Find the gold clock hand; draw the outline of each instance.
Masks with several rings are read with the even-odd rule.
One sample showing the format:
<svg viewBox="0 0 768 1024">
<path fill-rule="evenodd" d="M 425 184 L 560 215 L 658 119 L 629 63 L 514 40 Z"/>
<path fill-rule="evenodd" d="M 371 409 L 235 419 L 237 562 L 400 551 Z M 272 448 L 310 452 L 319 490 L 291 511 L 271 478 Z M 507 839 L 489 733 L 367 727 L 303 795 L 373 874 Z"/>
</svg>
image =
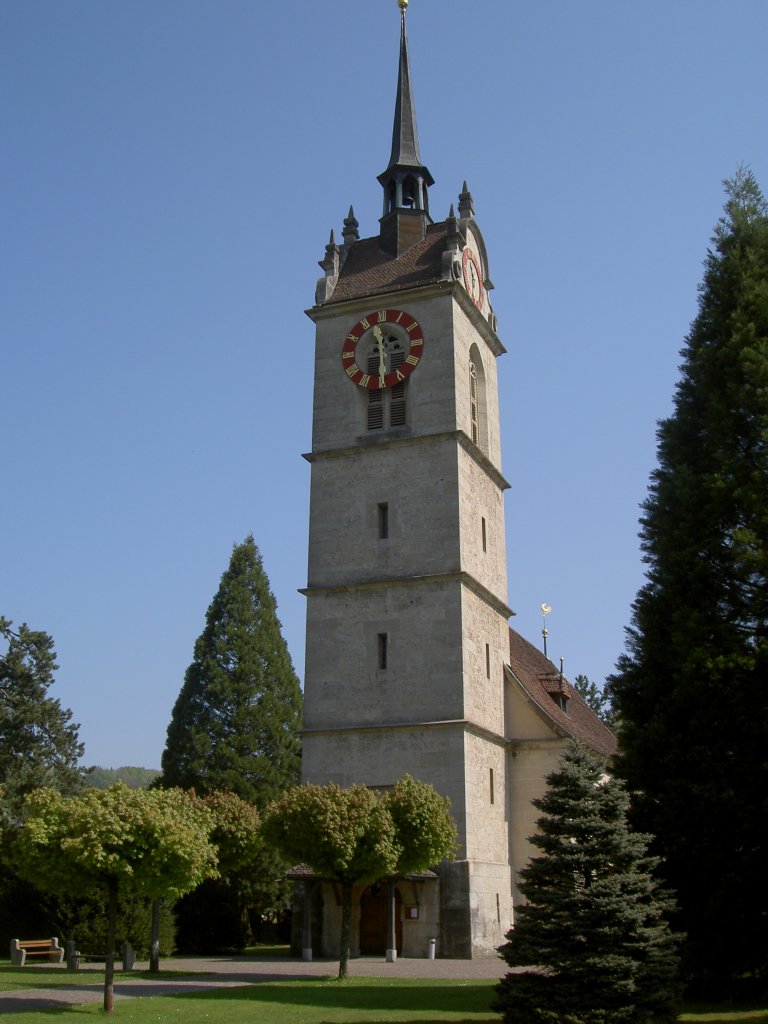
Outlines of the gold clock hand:
<svg viewBox="0 0 768 1024">
<path fill-rule="evenodd" d="M 380 386 L 383 386 L 383 380 L 386 374 L 386 366 L 384 348 L 384 339 L 381 330 L 378 325 L 373 327 L 373 333 L 377 340 L 379 348 L 379 370 Z"/>
</svg>

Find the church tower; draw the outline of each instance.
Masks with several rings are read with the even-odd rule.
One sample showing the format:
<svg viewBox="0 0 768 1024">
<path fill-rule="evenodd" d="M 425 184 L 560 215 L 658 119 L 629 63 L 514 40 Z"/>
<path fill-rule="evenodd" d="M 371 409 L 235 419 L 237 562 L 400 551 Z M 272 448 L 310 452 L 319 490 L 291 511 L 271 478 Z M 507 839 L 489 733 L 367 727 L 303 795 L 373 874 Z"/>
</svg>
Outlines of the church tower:
<svg viewBox="0 0 768 1024">
<path fill-rule="evenodd" d="M 460 841 L 456 858 L 424 876 L 397 881 L 402 953 L 425 957 L 432 937 L 441 956 L 468 957 L 490 952 L 502 941 L 512 919 L 506 763 L 504 675 L 509 653 L 505 534 L 496 359 L 504 353 L 490 299 L 491 283 L 485 246 L 466 183 L 445 221 L 432 221 L 428 192 L 434 181 L 420 156 L 406 35 L 405 0 L 401 0 L 401 35 L 393 137 L 389 166 L 377 177 L 383 191 L 383 212 L 376 235 L 362 239 L 351 207 L 340 245 L 331 233 L 310 317 L 316 326 L 310 513 L 303 766 L 304 781 L 387 788 L 406 772 L 431 784 L 450 799 Z M 375 926 L 367 917 L 376 893 L 363 891 L 354 897 L 352 952 L 378 953 Z M 321 909 L 324 952 L 333 953 L 335 904 L 329 888 Z"/>
</svg>

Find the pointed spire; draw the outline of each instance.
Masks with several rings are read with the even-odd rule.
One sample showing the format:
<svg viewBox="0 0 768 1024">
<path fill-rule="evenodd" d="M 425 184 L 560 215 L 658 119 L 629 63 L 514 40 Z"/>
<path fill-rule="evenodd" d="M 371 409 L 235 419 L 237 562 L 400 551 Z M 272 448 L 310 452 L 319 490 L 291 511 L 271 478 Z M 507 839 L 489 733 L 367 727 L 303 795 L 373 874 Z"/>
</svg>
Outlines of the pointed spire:
<svg viewBox="0 0 768 1024">
<path fill-rule="evenodd" d="M 388 167 L 398 165 L 421 166 L 414 102 L 412 90 L 406 31 L 405 13 L 406 7 L 401 2 L 401 30 L 400 53 L 397 92 L 390 159 Z"/>
<path fill-rule="evenodd" d="M 397 90 L 390 159 L 387 169 L 377 177 L 384 190 L 380 237 L 383 250 L 398 256 L 422 239 L 431 220 L 429 216 L 428 191 L 434 180 L 421 161 L 412 88 L 405 20 L 406 0 L 397 0 L 401 11 L 400 47 Z"/>
</svg>

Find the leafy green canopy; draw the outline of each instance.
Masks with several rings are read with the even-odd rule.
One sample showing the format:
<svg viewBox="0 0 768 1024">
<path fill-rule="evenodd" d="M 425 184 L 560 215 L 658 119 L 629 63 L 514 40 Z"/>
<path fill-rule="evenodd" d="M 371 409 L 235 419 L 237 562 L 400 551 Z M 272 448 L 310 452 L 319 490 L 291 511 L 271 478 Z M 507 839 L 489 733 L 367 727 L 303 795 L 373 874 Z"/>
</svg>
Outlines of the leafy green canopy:
<svg viewBox="0 0 768 1024">
<path fill-rule="evenodd" d="M 450 802 L 431 786 L 406 774 L 395 785 L 384 797 L 384 804 L 394 822 L 396 842 L 400 852 L 396 866 L 397 873 L 402 874 L 424 870 L 455 854 L 457 842 L 457 830 L 450 813 Z"/>
<path fill-rule="evenodd" d="M 104 986 L 104 1010 L 112 1013 L 115 940 L 120 906 L 138 896 L 155 900 L 178 897 L 216 874 L 216 851 L 208 837 L 214 823 L 210 814 L 194 796 L 180 790 L 130 790 L 121 782 L 105 790 L 88 789 L 80 796 L 67 798 L 52 789 L 34 790 L 25 800 L 23 821 L 13 847 L 18 871 L 43 891 L 81 896 L 102 894 L 107 925 L 107 957 Z"/>
<path fill-rule="evenodd" d="M 47 633 L 32 630 L 24 623 L 14 632 L 12 622 L 0 616 L 0 783 L 5 789 L 4 799 L 14 811 L 18 810 L 25 794 L 38 787 L 48 786 L 71 794 L 82 787 L 82 772 L 77 766 L 84 749 L 78 738 L 78 725 L 71 721 L 71 711 L 63 708 L 58 700 L 47 695 L 57 667 L 53 640 Z"/>
<path fill-rule="evenodd" d="M 394 822 L 383 803 L 372 791 L 358 784 L 345 790 L 335 784 L 323 786 L 306 784 L 287 791 L 266 811 L 263 828 L 266 841 L 274 844 L 291 862 L 309 864 L 318 875 L 344 883 L 371 882 L 395 870 L 400 851 L 397 845 Z"/>
<path fill-rule="evenodd" d="M 685 344 L 673 415 L 658 425 L 658 459 L 640 521 L 647 580 L 634 602 L 626 652 L 608 684 L 620 723 L 621 772 L 636 793 L 634 819 L 638 826 L 657 835 L 654 849 L 663 856 L 663 875 L 677 892 L 681 926 L 688 934 L 685 956 L 688 974 L 700 985 L 723 992 L 745 974 L 765 983 L 768 976 L 768 888 L 765 884 L 768 760 L 768 520 L 768 207 L 752 174 L 743 170 L 725 184 L 728 198 L 706 259 L 698 312 Z"/>
<path fill-rule="evenodd" d="M 286 868 L 280 864 L 276 868 L 274 855 L 264 848 L 260 827 L 260 814 L 254 805 L 231 793 L 215 791 L 200 799 L 213 821 L 211 839 L 217 850 L 220 877 L 208 880 L 182 898 L 175 906 L 178 948 L 183 951 L 215 955 L 240 951 L 251 940 L 248 916 L 248 907 L 257 906 L 263 913 L 272 907 L 281 888 L 287 890 L 287 883 L 279 880 Z"/>
<path fill-rule="evenodd" d="M 252 535 L 234 548 L 229 565 L 207 613 L 205 629 L 195 644 L 194 655 L 172 713 L 162 764 L 162 785 L 196 789 L 201 795 L 215 790 L 230 791 L 262 808 L 287 787 L 298 782 L 300 767 L 301 692 L 276 614 L 276 604 Z"/>
<path fill-rule="evenodd" d="M 627 824 L 628 797 L 620 782 L 605 775 L 604 767 L 576 743 L 562 757 L 559 769 L 547 777 L 548 791 L 533 804 L 543 813 L 531 842 L 541 851 L 521 872 L 520 890 L 528 901 L 516 908 L 515 923 L 500 951 L 509 966 L 529 968 L 521 973 L 509 973 L 497 988 L 498 1000 L 495 1007 L 509 1024 L 618 1024 L 642 1021 L 653 1014 L 670 1015 L 674 1004 L 677 966 L 676 944 L 665 919 L 673 903 L 652 877 L 657 861 L 647 854 L 648 837 L 631 831 Z"/>
<path fill-rule="evenodd" d="M 287 791 L 266 810 L 263 824 L 264 838 L 292 862 L 309 866 L 318 877 L 339 882 L 342 888 L 342 910 L 339 977 L 346 977 L 350 943 L 350 914 L 352 886 L 356 883 L 369 883 L 389 875 L 425 869 L 454 854 L 456 843 L 456 828 L 450 816 L 449 802 L 428 785 L 405 774 L 383 798 L 360 784 L 344 789 L 333 783 L 323 786 L 306 784 Z"/>
<path fill-rule="evenodd" d="M 105 790 L 89 789 L 79 796 L 68 798 L 51 789 L 35 790 L 25 800 L 23 824 L 14 843 L 18 870 L 42 890 L 83 896 L 112 887 L 152 898 L 175 898 L 216 873 L 217 855 L 209 837 L 215 821 L 195 797 L 180 790 L 131 790 L 120 782 Z"/>
</svg>

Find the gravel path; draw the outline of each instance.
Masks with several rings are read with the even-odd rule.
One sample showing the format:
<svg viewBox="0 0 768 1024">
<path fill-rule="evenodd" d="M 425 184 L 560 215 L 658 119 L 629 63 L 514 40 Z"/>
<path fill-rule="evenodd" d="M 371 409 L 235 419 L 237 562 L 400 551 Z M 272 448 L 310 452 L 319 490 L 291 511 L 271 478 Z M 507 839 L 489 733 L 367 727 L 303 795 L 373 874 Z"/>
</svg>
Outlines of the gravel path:
<svg viewBox="0 0 768 1024">
<path fill-rule="evenodd" d="M 282 980 L 304 980 L 311 977 L 336 976 L 338 969 L 338 960 L 316 960 L 308 963 L 297 959 L 273 959 L 261 957 L 175 958 L 162 961 L 157 981 L 124 975 L 119 969 L 115 972 L 114 1000 L 129 998 L 179 994 Z M 357 958 L 349 961 L 349 975 L 359 977 L 478 979 L 498 980 L 504 972 L 504 964 L 500 959 L 492 957 L 473 960 L 399 959 L 394 963 L 387 963 L 381 958 Z M 26 989 L 0 993 L 0 1013 L 9 1012 L 41 1011 L 65 1004 L 76 1005 L 101 1002 L 103 997 L 103 980 L 88 982 L 88 974 L 104 971 L 100 964 L 88 964 L 79 969 L 79 984 L 66 983 L 59 987 Z M 164 971 L 195 972 L 201 976 L 185 979 L 170 979 Z M 137 962 L 136 971 L 147 970 L 148 963 Z"/>
</svg>

